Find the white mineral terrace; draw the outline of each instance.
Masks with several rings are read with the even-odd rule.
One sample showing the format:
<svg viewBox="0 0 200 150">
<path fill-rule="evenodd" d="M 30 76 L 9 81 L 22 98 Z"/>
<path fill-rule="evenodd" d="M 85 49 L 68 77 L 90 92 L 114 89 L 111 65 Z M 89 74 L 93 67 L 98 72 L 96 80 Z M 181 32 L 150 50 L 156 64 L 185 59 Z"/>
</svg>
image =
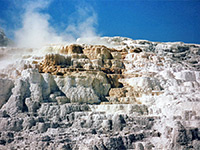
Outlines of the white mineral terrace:
<svg viewBox="0 0 200 150">
<path fill-rule="evenodd" d="M 74 44 L 66 44 L 48 45 L 39 49 L 33 49 L 10 47 L 0 47 L 0 62 L 1 66 L 0 75 L 0 149 L 66 149 L 109 150 L 113 149 L 118 150 L 134 149 L 141 150 L 199 150 L 200 144 L 200 45 L 194 44 L 187 44 L 180 42 L 162 43 L 143 40 L 133 40 L 128 38 L 118 37 L 103 37 L 98 39 L 99 42 L 91 44 L 83 44 L 80 39 Z"/>
</svg>

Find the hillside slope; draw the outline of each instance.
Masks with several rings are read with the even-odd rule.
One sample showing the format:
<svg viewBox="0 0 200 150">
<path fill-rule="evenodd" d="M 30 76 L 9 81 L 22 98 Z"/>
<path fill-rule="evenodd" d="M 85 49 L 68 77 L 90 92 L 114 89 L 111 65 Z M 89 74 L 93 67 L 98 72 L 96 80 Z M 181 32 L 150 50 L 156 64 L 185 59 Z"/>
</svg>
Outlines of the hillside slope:
<svg viewBox="0 0 200 150">
<path fill-rule="evenodd" d="M 187 149 L 198 150 L 200 146 L 200 51 L 200 45 L 196 44 L 188 44 L 180 42 L 171 42 L 165 43 L 142 40 L 134 40 L 122 37 L 102 37 L 97 40 L 101 45 L 79 43 L 81 40 L 74 44 L 70 44 L 50 45 L 39 49 L 7 47 L 0 47 L 0 62 L 1 66 L 0 79 L 0 149 L 49 149 L 84 150 L 124 150 L 128 149 L 147 150 L 183 150 Z"/>
</svg>

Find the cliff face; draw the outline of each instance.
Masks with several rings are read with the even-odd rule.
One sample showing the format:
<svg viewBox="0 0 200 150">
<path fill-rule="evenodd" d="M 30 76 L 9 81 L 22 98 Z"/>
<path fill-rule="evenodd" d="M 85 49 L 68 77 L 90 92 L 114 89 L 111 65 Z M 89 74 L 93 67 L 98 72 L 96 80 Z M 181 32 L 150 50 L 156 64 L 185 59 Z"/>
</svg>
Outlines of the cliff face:
<svg viewBox="0 0 200 150">
<path fill-rule="evenodd" d="M 4 60 L 9 55 L 5 52 L 14 52 L 13 58 L 18 58 L 17 62 L 12 63 L 5 68 L 1 70 L 0 87 L 0 149 L 71 149 L 120 150 L 124 149 L 151 150 L 164 149 L 169 150 L 174 149 L 190 149 L 197 150 L 200 146 L 200 89 L 200 45 L 194 44 L 187 44 L 179 42 L 173 43 L 162 43 L 118 37 L 105 37 L 98 39 L 105 42 L 107 46 L 101 45 L 77 44 L 48 46 L 38 50 L 26 49 L 21 50 L 16 48 L 2 48 L 3 53 L 1 59 Z M 16 51 L 23 51 L 23 55 L 17 54 Z M 6 61 L 1 61 L 2 65 Z"/>
</svg>

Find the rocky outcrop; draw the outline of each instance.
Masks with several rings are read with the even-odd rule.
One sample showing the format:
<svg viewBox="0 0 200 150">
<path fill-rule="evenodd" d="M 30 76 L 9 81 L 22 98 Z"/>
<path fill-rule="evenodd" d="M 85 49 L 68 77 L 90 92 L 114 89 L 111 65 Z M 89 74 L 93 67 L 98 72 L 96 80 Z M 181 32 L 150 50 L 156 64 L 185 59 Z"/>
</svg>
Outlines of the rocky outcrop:
<svg viewBox="0 0 200 150">
<path fill-rule="evenodd" d="M 55 80 L 60 90 L 69 98 L 71 102 L 90 103 L 98 103 L 102 100 L 104 100 L 104 97 L 107 95 L 110 88 L 110 85 L 108 80 L 107 79 L 105 74 L 101 72 L 94 72 L 96 73 L 88 72 L 84 72 L 82 73 L 72 73 L 69 75 L 65 77 L 59 77 L 55 78 Z"/>
<path fill-rule="evenodd" d="M 65 95 L 70 102 L 89 103 L 99 103 L 102 101 L 106 101 L 106 97 L 111 87 L 122 87 L 122 84 L 117 81 L 121 76 L 119 75 L 123 73 L 124 65 L 121 56 L 116 54 L 118 50 L 110 49 L 104 46 L 89 46 L 84 48 L 79 45 L 70 45 L 61 49 L 61 53 L 68 55 L 54 54 L 50 54 L 46 55 L 44 60 L 40 64 L 39 68 L 39 72 L 43 73 L 49 73 L 53 75 L 59 75 L 55 79 L 56 83 L 58 87 Z"/>
<path fill-rule="evenodd" d="M 0 88 L 1 86 L 0 91 L 0 108 L 5 104 L 11 95 L 12 94 L 11 91 L 14 86 L 14 85 L 13 81 L 6 78 L 1 78 L 0 81 Z"/>
<path fill-rule="evenodd" d="M 70 54 L 82 54 L 83 52 L 83 47 L 79 45 L 73 44 L 62 48 L 60 51 L 60 53 L 72 55 Z"/>
</svg>

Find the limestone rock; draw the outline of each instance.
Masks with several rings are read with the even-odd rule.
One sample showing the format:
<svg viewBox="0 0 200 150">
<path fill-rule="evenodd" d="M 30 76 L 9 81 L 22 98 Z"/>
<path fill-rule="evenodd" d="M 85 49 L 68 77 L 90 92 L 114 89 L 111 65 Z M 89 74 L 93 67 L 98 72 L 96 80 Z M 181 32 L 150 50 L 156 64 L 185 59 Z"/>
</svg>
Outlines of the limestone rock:
<svg viewBox="0 0 200 150">
<path fill-rule="evenodd" d="M 0 110 L 0 117 L 4 118 L 9 117 L 10 117 L 5 110 Z"/>
<path fill-rule="evenodd" d="M 30 96 L 30 92 L 29 87 L 30 86 L 28 82 L 20 79 L 15 82 L 15 86 L 12 90 L 12 94 L 13 93 L 6 104 L 3 105 L 2 110 L 6 110 L 9 114 L 14 114 L 18 112 L 22 112 L 27 110 L 27 108 L 25 104 L 25 98 L 26 98 Z"/>
<path fill-rule="evenodd" d="M 39 102 L 43 101 L 42 88 L 40 84 L 31 84 L 30 87 L 31 97 L 34 101 L 38 101 Z"/>
<path fill-rule="evenodd" d="M 38 130 L 40 133 L 43 133 L 47 131 L 47 130 L 50 126 L 50 124 L 48 123 L 43 123 L 41 122 L 37 124 Z"/>
<path fill-rule="evenodd" d="M 54 116 L 59 117 L 63 119 L 66 119 L 68 114 L 75 112 L 77 112 L 88 111 L 89 109 L 88 105 L 69 104 L 71 103 L 60 105 L 53 105 L 46 103 L 48 104 L 42 104 L 38 111 L 38 114 L 41 116 L 46 116 L 50 118 L 53 118 Z"/>
<path fill-rule="evenodd" d="M 14 140 L 14 136 L 13 132 L 2 132 L 0 140 L 0 145 L 5 145 L 7 143 L 8 144 L 13 142 Z"/>
<path fill-rule="evenodd" d="M 104 143 L 107 149 L 114 150 L 119 150 L 126 149 L 123 142 L 122 137 L 111 137 L 113 138 L 108 138 L 104 139 Z"/>
<path fill-rule="evenodd" d="M 96 103 L 100 103 L 100 101 L 98 97 L 95 93 L 93 89 L 89 88 L 82 87 L 78 86 L 79 87 L 73 88 L 73 87 L 68 90 L 67 89 L 66 95 L 70 100 L 73 103 L 89 103 L 91 104 Z"/>
<path fill-rule="evenodd" d="M 74 44 L 64 47 L 63 48 L 61 51 L 61 53 L 66 54 L 75 54 L 75 53 L 79 54 L 83 53 L 83 47 L 79 45 Z"/>
<path fill-rule="evenodd" d="M 23 78 L 28 80 L 30 83 L 35 84 L 40 84 L 42 79 L 42 77 L 40 73 L 39 73 L 37 69 L 26 69 L 21 72 L 23 73 L 21 73 Z"/>
<path fill-rule="evenodd" d="M 32 129 L 30 128 L 36 125 L 36 122 L 34 118 L 32 117 L 28 118 L 30 117 L 25 117 L 27 118 L 24 118 L 23 122 L 22 126 L 23 124 L 23 129 L 27 130 Z"/>
<path fill-rule="evenodd" d="M 0 79 L 0 88 L 1 86 L 0 91 L 0 108 L 6 103 L 8 99 L 11 95 L 11 90 L 14 86 L 14 85 L 13 81 L 5 78 L 1 78 L 3 79 Z"/>
<path fill-rule="evenodd" d="M 31 112 L 35 113 L 40 106 L 40 103 L 37 101 L 35 101 L 30 98 L 26 98 L 25 100 L 25 104 L 29 112 Z"/>
<path fill-rule="evenodd" d="M 176 139 L 177 143 L 180 143 L 180 145 L 184 145 L 187 144 L 187 140 L 188 142 L 187 137 L 186 130 L 183 125 L 179 122 L 177 122 L 177 128 L 178 134 Z"/>
<path fill-rule="evenodd" d="M 123 88 L 111 88 L 111 90 L 109 92 L 109 96 L 114 97 L 126 97 L 126 93 L 127 91 Z"/>
<path fill-rule="evenodd" d="M 123 86 L 123 85 L 124 84 L 120 83 L 119 79 L 123 77 L 119 74 L 107 74 L 107 76 L 110 82 L 112 88 L 119 88 Z"/>
<path fill-rule="evenodd" d="M 59 72 L 61 71 L 59 69 L 62 67 L 57 67 L 58 65 L 61 66 L 67 66 L 71 65 L 71 57 L 69 56 L 65 56 L 58 54 L 48 54 L 44 57 L 46 58 L 44 59 L 42 64 L 40 64 L 39 68 L 39 72 L 51 73 L 56 71 Z"/>
<path fill-rule="evenodd" d="M 106 48 L 108 47 L 102 46 L 94 46 L 86 48 L 83 50 L 83 51 L 86 56 L 90 59 L 91 59 L 91 60 L 100 58 L 105 59 L 111 59 L 113 58 L 111 54 L 110 49 Z"/>
<path fill-rule="evenodd" d="M 120 52 L 111 52 L 113 59 L 122 59 L 122 56 Z"/>
<path fill-rule="evenodd" d="M 123 116 L 121 115 L 116 114 L 115 116 L 114 114 L 112 121 L 113 119 L 113 130 L 119 131 L 123 130 L 124 126 L 125 128 L 126 123 Z"/>
<path fill-rule="evenodd" d="M 52 93 L 58 91 L 59 91 L 55 81 L 52 75 L 47 73 L 43 73 L 45 74 L 42 74 L 43 80 L 41 82 L 42 90 L 42 94 L 44 99 L 48 99 L 51 92 Z"/>
<path fill-rule="evenodd" d="M 56 97 L 56 99 L 59 105 L 60 104 L 70 103 L 70 101 L 67 97 L 63 96 L 60 96 Z"/>
<path fill-rule="evenodd" d="M 199 123 L 200 117 L 199 107 L 200 97 L 199 87 L 200 83 L 200 46 L 197 44 L 187 44 L 180 42 L 170 42 L 166 43 L 156 42 L 152 42 L 145 40 L 133 40 L 128 38 L 118 37 L 106 37 L 97 39 L 108 46 L 83 44 L 79 45 L 75 44 L 67 45 L 58 44 L 47 46 L 43 49 L 39 50 L 35 49 L 25 49 L 2 47 L 0 49 L 0 61 L 18 59 L 17 63 L 10 65 L 4 69 L 0 69 L 0 95 L 2 108 L 0 108 L 0 149 L 91 149 L 100 150 L 117 149 L 121 150 L 136 149 L 145 150 L 162 149 L 166 150 L 177 149 L 198 149 L 199 145 L 200 133 Z M 21 56 L 21 51 L 26 52 Z"/>
<path fill-rule="evenodd" d="M 63 94 L 59 91 L 57 92 L 55 92 L 49 95 L 49 101 L 52 102 L 57 102 L 56 96 L 57 97 L 62 95 Z"/>
<path fill-rule="evenodd" d="M 142 49 L 140 48 L 133 48 L 135 49 L 131 49 L 130 52 L 131 53 L 138 53 L 142 52 Z"/>
<path fill-rule="evenodd" d="M 5 118 L 1 118 L 0 127 L 0 131 L 14 131 L 18 132 L 22 130 L 23 129 L 22 122 L 23 124 L 23 119 L 19 118 L 8 118 L 10 119 Z"/>
<path fill-rule="evenodd" d="M 131 78 L 126 81 L 124 81 L 134 88 L 135 91 L 139 91 L 144 93 L 148 93 L 152 91 L 153 90 L 160 91 L 162 89 L 158 81 L 159 80 L 154 79 L 156 78 L 144 77 L 139 77 L 135 78 Z"/>
<path fill-rule="evenodd" d="M 181 71 L 183 72 L 179 72 L 175 73 L 175 76 L 177 79 L 181 79 L 187 81 L 195 81 L 196 80 L 195 73 L 196 72 L 188 71 Z"/>
<path fill-rule="evenodd" d="M 192 145 L 194 146 L 192 147 L 196 150 L 199 150 L 200 148 L 200 141 L 198 140 L 199 141 L 195 140 L 194 140 Z"/>
<path fill-rule="evenodd" d="M 55 78 L 55 80 L 59 88 L 66 96 L 71 102 L 75 102 L 84 103 L 82 102 L 91 103 L 99 103 L 101 98 L 102 98 L 107 95 L 110 88 L 110 84 L 108 83 L 107 79 L 103 73 L 89 73 L 89 71 L 86 75 L 86 73 L 80 73 L 72 74 L 69 76 L 64 77 L 60 78 L 60 77 Z"/>
<path fill-rule="evenodd" d="M 136 150 L 144 150 L 144 147 L 142 143 L 138 143 L 137 146 Z"/>
</svg>

